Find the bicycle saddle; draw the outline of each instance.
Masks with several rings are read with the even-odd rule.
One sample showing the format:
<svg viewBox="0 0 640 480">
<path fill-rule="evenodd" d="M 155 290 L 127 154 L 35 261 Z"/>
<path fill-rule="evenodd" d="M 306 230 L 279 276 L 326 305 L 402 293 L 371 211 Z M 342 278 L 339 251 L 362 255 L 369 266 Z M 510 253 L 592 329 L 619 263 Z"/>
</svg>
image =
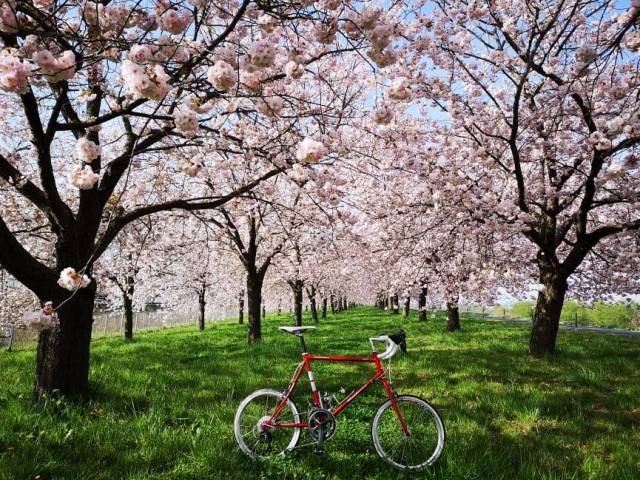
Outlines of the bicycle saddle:
<svg viewBox="0 0 640 480">
<path fill-rule="evenodd" d="M 299 336 L 304 334 L 307 330 L 312 330 L 317 328 L 314 326 L 280 326 L 279 330 Z"/>
</svg>

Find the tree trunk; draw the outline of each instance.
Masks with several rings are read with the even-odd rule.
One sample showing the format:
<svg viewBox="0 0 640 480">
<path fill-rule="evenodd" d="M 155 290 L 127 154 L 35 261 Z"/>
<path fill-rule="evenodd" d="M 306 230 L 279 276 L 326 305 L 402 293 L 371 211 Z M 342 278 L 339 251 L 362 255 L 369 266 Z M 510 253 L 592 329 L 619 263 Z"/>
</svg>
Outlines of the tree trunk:
<svg viewBox="0 0 640 480">
<path fill-rule="evenodd" d="M 71 396 L 85 394 L 88 388 L 90 348 L 94 304 L 95 300 L 95 283 L 88 287 L 80 290 L 58 310 L 60 325 L 52 329 L 41 332 L 38 339 L 36 363 L 36 378 L 34 392 L 37 396 L 59 392 L 64 395 Z"/>
<path fill-rule="evenodd" d="M 321 317 L 323 320 L 326 319 L 327 313 L 327 298 L 325 295 L 322 300 L 322 312 Z"/>
<path fill-rule="evenodd" d="M 244 292 L 245 291 L 241 290 L 239 296 L 238 302 L 239 308 L 239 324 L 243 325 L 244 319 Z"/>
<path fill-rule="evenodd" d="M 126 340 L 131 340 L 133 337 L 133 309 L 132 300 L 134 292 L 135 285 L 133 276 L 127 276 L 126 281 L 126 288 L 123 294 L 123 303 L 125 319 L 124 326 L 124 336 Z"/>
<path fill-rule="evenodd" d="M 330 296 L 330 304 L 331 314 L 334 315 L 336 311 L 335 301 L 335 297 L 332 293 Z"/>
<path fill-rule="evenodd" d="M 397 293 L 392 296 L 392 310 L 393 314 L 399 314 L 399 300 L 398 295 Z"/>
<path fill-rule="evenodd" d="M 262 306 L 262 319 L 264 320 L 266 317 L 266 306 L 264 303 Z"/>
<path fill-rule="evenodd" d="M 307 295 L 309 300 L 312 319 L 314 323 L 318 323 L 318 316 L 316 298 L 316 287 L 312 286 L 307 289 Z"/>
<path fill-rule="evenodd" d="M 248 338 L 249 343 L 255 343 L 261 340 L 261 321 L 260 312 L 262 300 L 262 291 L 263 277 L 256 273 L 249 273 L 247 276 L 247 286 L 246 290 L 247 294 L 248 320 L 249 325 Z"/>
<path fill-rule="evenodd" d="M 446 331 L 455 331 L 460 329 L 459 309 L 458 305 L 457 300 L 452 300 L 446 302 L 447 314 L 447 318 Z"/>
<path fill-rule="evenodd" d="M 300 279 L 290 283 L 294 296 L 294 321 L 296 326 L 302 326 L 302 322 L 303 294 L 303 283 Z"/>
<path fill-rule="evenodd" d="M 200 331 L 203 331 L 205 328 L 205 317 L 206 303 L 205 299 L 206 291 L 206 287 L 203 285 L 199 292 L 199 317 L 198 326 Z"/>
<path fill-rule="evenodd" d="M 411 296 L 407 294 L 405 297 L 403 306 L 402 315 L 403 319 L 409 319 L 410 305 Z"/>
<path fill-rule="evenodd" d="M 427 292 L 427 288 L 428 287 L 424 286 L 420 288 L 419 299 L 419 318 L 418 316 L 419 321 L 427 321 L 426 300 Z"/>
<path fill-rule="evenodd" d="M 541 277 L 543 288 L 538 294 L 529 345 L 529 352 L 535 356 L 540 357 L 554 352 L 561 313 L 565 295 L 567 290 L 567 281 L 563 278 L 559 278 L 551 273 L 542 273 Z"/>
</svg>

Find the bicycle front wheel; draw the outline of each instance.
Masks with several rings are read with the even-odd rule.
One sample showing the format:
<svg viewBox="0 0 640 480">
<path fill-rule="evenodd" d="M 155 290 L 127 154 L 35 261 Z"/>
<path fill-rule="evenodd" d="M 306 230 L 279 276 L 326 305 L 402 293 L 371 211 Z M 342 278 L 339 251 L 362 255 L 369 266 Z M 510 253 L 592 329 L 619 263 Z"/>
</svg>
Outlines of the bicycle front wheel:
<svg viewBox="0 0 640 480">
<path fill-rule="evenodd" d="M 295 447 L 300 437 L 300 428 L 289 427 L 285 428 L 265 428 L 263 423 L 274 414 L 277 406 L 283 401 L 283 394 L 274 390 L 265 389 L 255 391 L 243 400 L 239 406 L 235 416 L 234 425 L 234 431 L 237 442 L 243 452 L 252 458 L 265 457 L 270 457 L 283 454 Z M 284 408 L 277 418 L 275 423 L 300 423 L 299 413 L 294 403 L 289 399 Z"/>
<path fill-rule="evenodd" d="M 375 414 L 372 425 L 372 437 L 377 452 L 381 458 L 394 467 L 405 470 L 421 470 L 435 463 L 441 455 L 443 450 L 446 436 L 443 422 L 434 407 L 424 400 L 414 396 L 405 395 L 395 398 L 402 416 L 408 428 L 408 435 L 404 432 L 399 418 L 390 400 L 384 403 Z"/>
</svg>

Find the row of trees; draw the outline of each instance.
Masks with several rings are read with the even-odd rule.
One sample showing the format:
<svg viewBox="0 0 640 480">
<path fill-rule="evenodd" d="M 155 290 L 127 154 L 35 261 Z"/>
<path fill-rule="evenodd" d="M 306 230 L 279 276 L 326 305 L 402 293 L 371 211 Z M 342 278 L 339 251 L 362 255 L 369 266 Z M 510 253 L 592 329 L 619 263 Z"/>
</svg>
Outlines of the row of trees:
<svg viewBox="0 0 640 480">
<path fill-rule="evenodd" d="M 446 304 L 452 330 L 458 327 L 457 305 L 460 299 L 489 303 L 501 289 L 521 296 L 535 290 L 538 297 L 528 351 L 535 355 L 553 353 L 564 296 L 588 297 L 637 289 L 640 216 L 638 144 L 640 140 L 638 6 L 621 11 L 607 1 L 577 2 L 394 2 L 392 6 L 365 2 L 245 1 L 235 4 L 173 0 L 56 3 L 27 0 L 3 6 L 0 64 L 0 101 L 6 114 L 0 120 L 0 265 L 44 304 L 50 301 L 60 324 L 39 334 L 35 393 L 83 393 L 87 390 L 92 319 L 97 291 L 121 301 L 131 336 L 131 311 L 151 297 L 173 306 L 197 297 L 203 323 L 207 303 L 235 302 L 245 297 L 249 343 L 260 341 L 262 303 L 293 297 L 295 322 L 300 322 L 305 294 L 313 316 L 345 297 L 356 304 L 393 299 L 390 308 L 407 311 L 409 297 L 417 297 L 422 317 L 429 305 Z"/>
</svg>

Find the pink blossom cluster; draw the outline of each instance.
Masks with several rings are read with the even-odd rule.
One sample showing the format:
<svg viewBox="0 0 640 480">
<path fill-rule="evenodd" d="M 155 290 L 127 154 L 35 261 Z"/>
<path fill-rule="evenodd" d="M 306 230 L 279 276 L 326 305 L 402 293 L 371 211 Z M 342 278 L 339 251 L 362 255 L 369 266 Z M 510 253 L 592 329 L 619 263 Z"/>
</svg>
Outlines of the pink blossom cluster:
<svg viewBox="0 0 640 480">
<path fill-rule="evenodd" d="M 636 31 L 631 31 L 626 34 L 624 41 L 624 46 L 630 50 L 636 53 L 640 53 L 640 30 L 634 30 Z"/>
<path fill-rule="evenodd" d="M 243 86 L 256 93 L 260 93 L 262 86 L 262 78 L 258 72 L 252 71 L 243 70 L 240 74 L 240 80 Z"/>
<path fill-rule="evenodd" d="M 100 155 L 100 148 L 97 144 L 85 137 L 82 137 L 77 140 L 75 147 L 76 153 L 79 159 L 86 163 L 90 163 Z"/>
<path fill-rule="evenodd" d="M 194 94 L 190 94 L 184 98 L 183 103 L 185 107 L 190 109 L 198 113 L 206 113 L 210 111 L 214 107 L 215 103 L 215 99 L 211 99 L 205 102 L 199 98 Z"/>
<path fill-rule="evenodd" d="M 139 65 L 149 63 L 163 63 L 171 60 L 178 63 L 185 63 L 190 57 L 190 53 L 188 48 L 180 45 L 176 45 L 174 41 L 168 36 L 162 35 L 156 40 L 154 44 L 141 44 L 133 45 L 129 50 L 127 54 L 127 59 Z"/>
<path fill-rule="evenodd" d="M 374 114 L 374 118 L 375 122 L 382 125 L 386 125 L 391 122 L 394 116 L 394 112 L 392 108 L 388 105 L 383 103 L 375 110 Z"/>
<path fill-rule="evenodd" d="M 166 73 L 161 65 L 145 66 L 136 64 L 129 60 L 124 60 L 122 67 L 121 76 L 124 83 L 128 88 L 136 97 L 154 100 L 161 100 L 165 97 L 169 90 L 168 82 L 170 78 Z"/>
<path fill-rule="evenodd" d="M 212 66 L 208 68 L 207 75 L 208 81 L 217 89 L 225 91 L 232 89 L 236 84 L 236 80 L 237 74 L 232 65 L 223 60 L 219 60 Z"/>
<path fill-rule="evenodd" d="M 387 91 L 389 98 L 393 100 L 400 101 L 406 101 L 411 97 L 411 93 L 409 89 L 410 84 L 409 80 L 405 77 L 400 77 L 393 80 L 390 86 Z"/>
<path fill-rule="evenodd" d="M 266 13 L 262 15 L 257 19 L 257 23 L 261 29 L 267 33 L 271 33 L 277 25 L 277 19 L 273 16 Z"/>
<path fill-rule="evenodd" d="M 304 73 L 304 68 L 301 64 L 294 61 L 289 61 L 285 66 L 285 72 L 287 76 L 294 79 L 298 79 L 302 77 Z"/>
<path fill-rule="evenodd" d="M 122 4 L 115 4 L 106 6 L 99 2 L 85 1 L 82 11 L 83 17 L 87 25 L 98 28 L 104 33 L 117 34 L 121 33 L 123 28 L 129 24 L 146 19 L 146 15 L 142 13 L 136 15 Z"/>
<path fill-rule="evenodd" d="M 260 68 L 267 68 L 272 66 L 275 60 L 276 54 L 276 48 L 273 42 L 268 40 L 261 40 L 252 44 L 249 49 L 249 55 L 254 66 Z"/>
<path fill-rule="evenodd" d="M 178 34 L 184 32 L 188 27 L 192 20 L 192 14 L 186 9 L 177 10 L 175 9 L 169 9 L 160 15 L 158 22 L 161 28 L 173 34 Z"/>
<path fill-rule="evenodd" d="M 302 45 L 301 47 L 296 47 L 290 50 L 288 54 L 288 61 L 285 66 L 285 74 L 289 77 L 293 79 L 297 79 L 301 78 L 304 74 L 305 70 L 304 66 L 307 59 L 305 54 L 305 50 Z"/>
<path fill-rule="evenodd" d="M 5 49 L 0 52 L 0 88 L 5 91 L 14 93 L 23 94 L 28 90 L 29 86 L 28 80 L 32 73 L 28 65 L 23 62 L 9 50 Z"/>
<path fill-rule="evenodd" d="M 296 164 L 289 170 L 288 174 L 294 181 L 301 182 L 305 182 L 308 178 L 308 174 L 307 170 L 301 164 Z"/>
<path fill-rule="evenodd" d="M 73 185 L 82 190 L 90 190 L 95 186 L 99 179 L 99 174 L 95 173 L 89 165 L 85 165 L 85 166 L 77 169 L 72 172 L 70 179 Z"/>
<path fill-rule="evenodd" d="M 13 33 L 17 31 L 18 27 L 18 21 L 15 13 L 16 9 L 17 1 L 15 0 L 3 0 L 0 4 L 0 32 L 9 33 Z"/>
<path fill-rule="evenodd" d="M 53 307 L 52 302 L 46 302 L 42 309 L 26 314 L 23 318 L 23 323 L 25 327 L 39 332 L 53 328 L 59 325 L 59 319 Z"/>
<path fill-rule="evenodd" d="M 308 137 L 307 137 L 299 143 L 296 153 L 296 158 L 301 164 L 306 165 L 317 163 L 326 155 L 326 147 L 320 142 Z"/>
<path fill-rule="evenodd" d="M 329 44 L 335 41 L 338 28 L 338 19 L 335 17 L 329 17 L 324 22 L 318 23 L 315 27 L 315 38 L 319 43 L 324 44 Z"/>
<path fill-rule="evenodd" d="M 61 272 L 57 283 L 61 287 L 67 290 L 72 291 L 83 288 L 87 287 L 90 283 L 90 278 L 86 275 L 78 273 L 75 269 L 71 267 L 67 267 Z"/>
<path fill-rule="evenodd" d="M 177 108 L 174 114 L 174 119 L 175 129 L 187 138 L 191 138 L 197 134 L 199 129 L 199 124 L 197 115 L 195 111 L 184 105 L 178 108 Z"/>
<path fill-rule="evenodd" d="M 380 9 L 370 6 L 364 8 L 359 15 L 352 14 L 346 18 L 345 29 L 351 36 L 358 38 L 363 34 L 370 41 L 371 47 L 367 52 L 367 56 L 373 60 L 379 68 L 384 68 L 397 62 L 397 54 L 391 44 L 395 34 L 395 30 L 384 13 Z"/>
<path fill-rule="evenodd" d="M 256 107 L 259 112 L 267 116 L 276 117 L 280 115 L 284 107 L 284 104 L 282 98 L 278 96 L 272 96 L 268 97 L 259 98 L 256 102 Z"/>
<path fill-rule="evenodd" d="M 203 167 L 203 161 L 198 157 L 192 157 L 190 158 L 184 158 L 181 163 L 180 168 L 181 171 L 191 177 L 197 176 L 200 171 Z"/>
</svg>

